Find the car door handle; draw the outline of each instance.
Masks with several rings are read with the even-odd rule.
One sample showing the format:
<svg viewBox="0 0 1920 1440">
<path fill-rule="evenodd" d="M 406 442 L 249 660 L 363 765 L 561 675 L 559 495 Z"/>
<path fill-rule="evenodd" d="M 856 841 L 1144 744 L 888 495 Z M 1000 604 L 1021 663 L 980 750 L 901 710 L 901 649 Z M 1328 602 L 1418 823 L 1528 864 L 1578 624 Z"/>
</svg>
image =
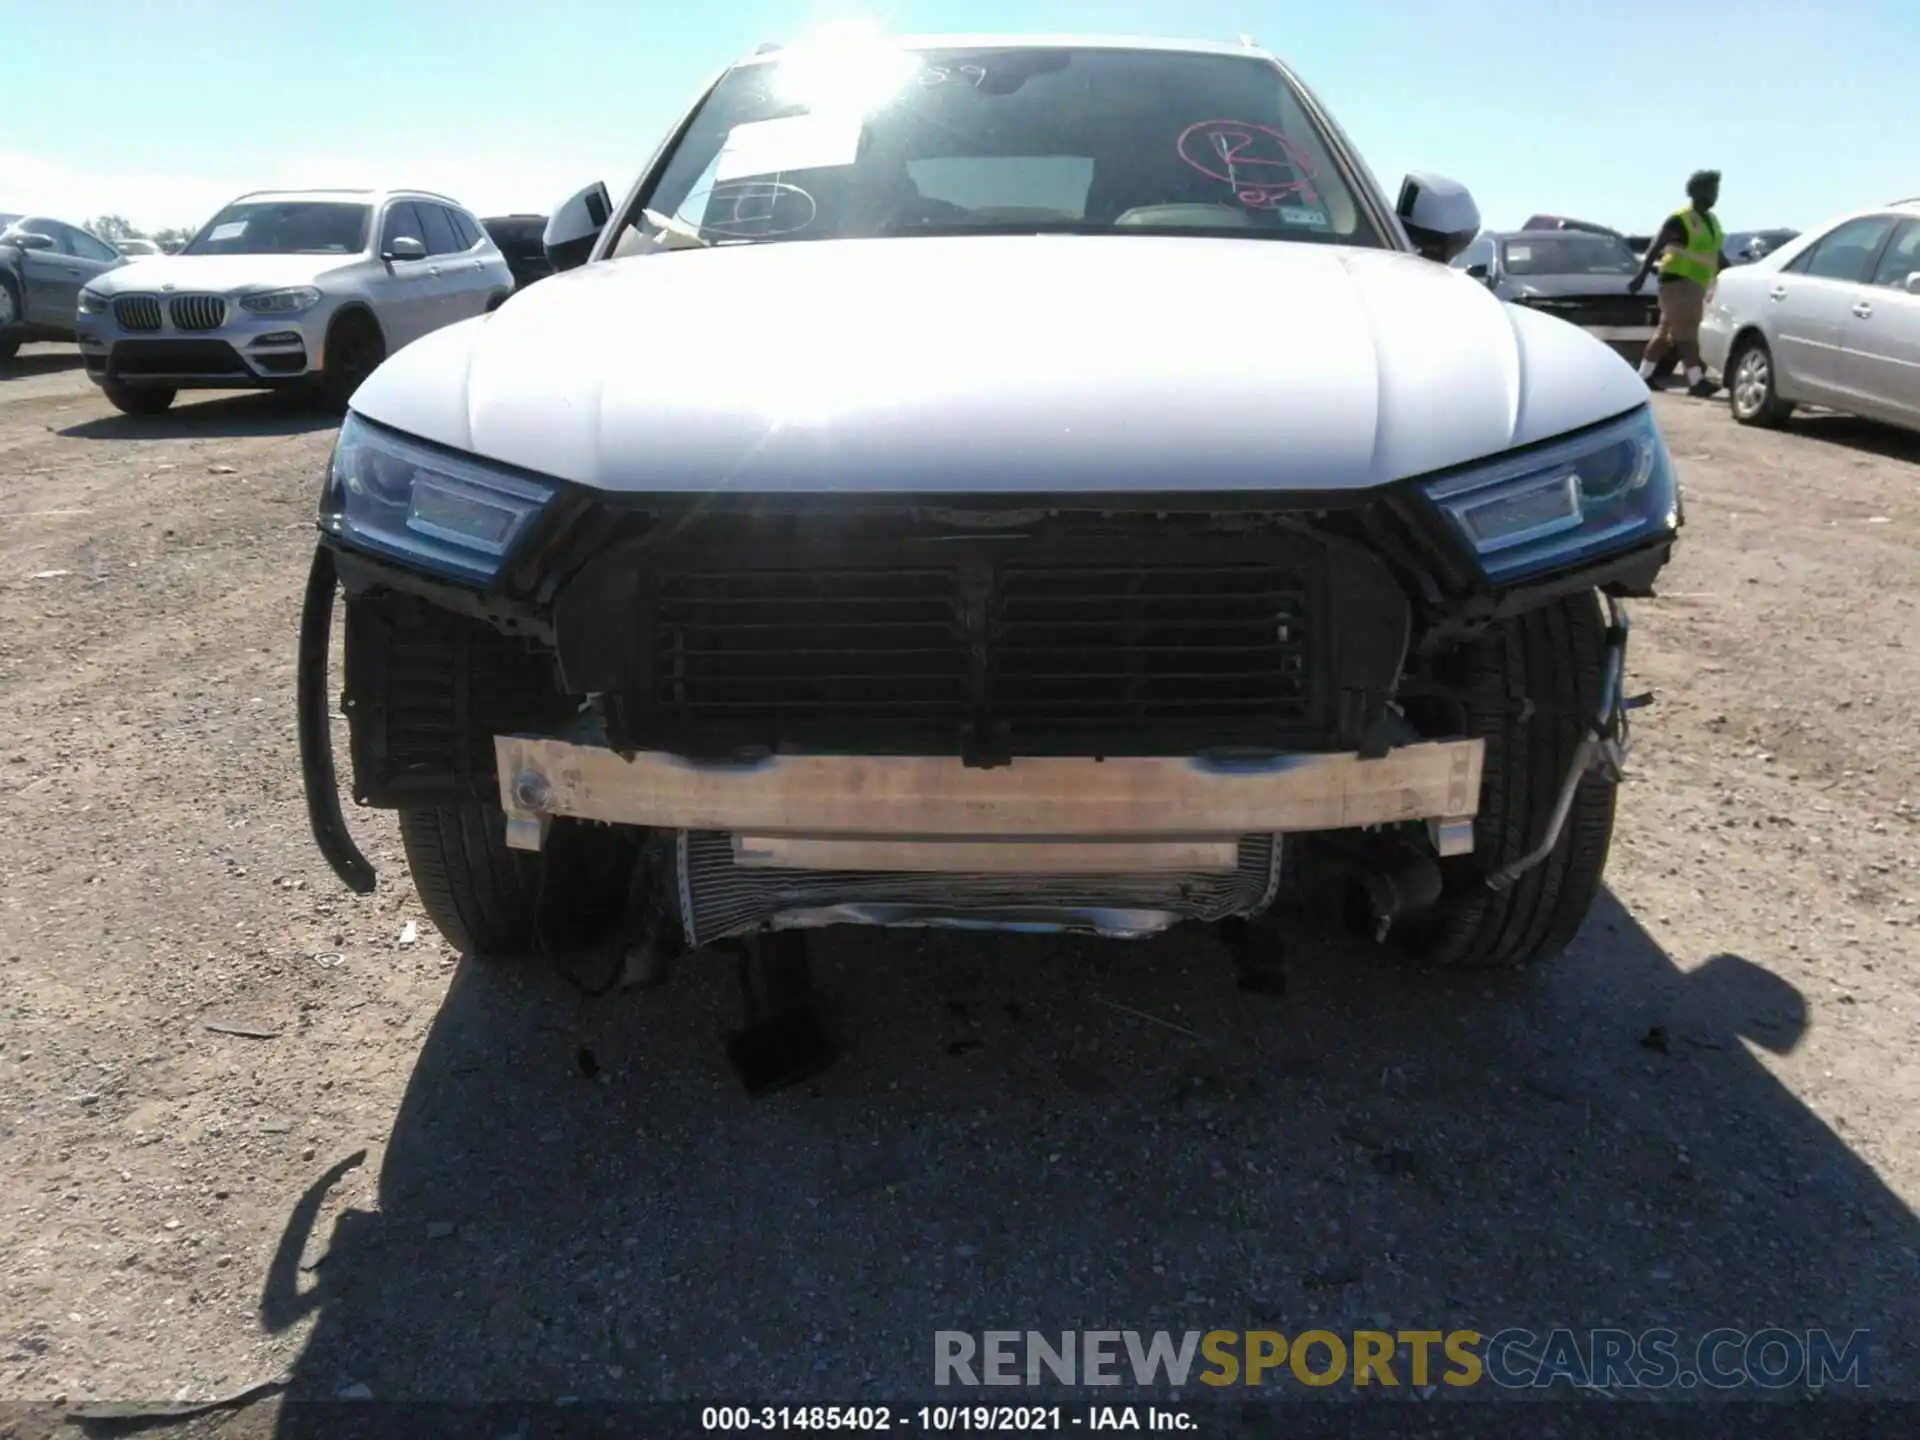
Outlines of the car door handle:
<svg viewBox="0 0 1920 1440">
<path fill-rule="evenodd" d="M 1865 319 L 1870 317 L 1872 313 L 1872 305 L 1866 301 L 1861 301 L 1852 306 L 1852 314 L 1859 318 Z"/>
<path fill-rule="evenodd" d="M 1777 286 L 1769 291 L 1768 298 L 1773 301 L 1779 301 L 1784 299 L 1788 293 L 1786 287 L 1782 286 Z"/>
<path fill-rule="evenodd" d="M 441 274 L 441 267 L 437 266 L 428 266 L 428 271 L 429 275 L 437 277 Z"/>
</svg>

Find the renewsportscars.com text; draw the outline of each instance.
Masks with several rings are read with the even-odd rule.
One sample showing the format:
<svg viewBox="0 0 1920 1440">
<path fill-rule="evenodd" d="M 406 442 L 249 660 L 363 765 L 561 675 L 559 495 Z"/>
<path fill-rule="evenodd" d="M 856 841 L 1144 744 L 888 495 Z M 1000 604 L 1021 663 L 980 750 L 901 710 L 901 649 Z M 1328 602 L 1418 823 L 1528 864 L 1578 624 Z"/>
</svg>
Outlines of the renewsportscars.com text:
<svg viewBox="0 0 1920 1440">
<path fill-rule="evenodd" d="M 1842 1337 L 1824 1330 L 1713 1330 L 1689 1342 L 1673 1330 L 1557 1329 L 1539 1333 L 1515 1327 L 1487 1334 L 1470 1330 L 1309 1330 L 1290 1336 L 1278 1331 L 939 1331 L 934 1336 L 934 1377 L 936 1386 L 1120 1386 L 1179 1389 L 1194 1383 L 1211 1387 L 1279 1385 L 1425 1386 L 1606 1389 L 1868 1387 L 1869 1333 L 1855 1330 Z"/>
</svg>

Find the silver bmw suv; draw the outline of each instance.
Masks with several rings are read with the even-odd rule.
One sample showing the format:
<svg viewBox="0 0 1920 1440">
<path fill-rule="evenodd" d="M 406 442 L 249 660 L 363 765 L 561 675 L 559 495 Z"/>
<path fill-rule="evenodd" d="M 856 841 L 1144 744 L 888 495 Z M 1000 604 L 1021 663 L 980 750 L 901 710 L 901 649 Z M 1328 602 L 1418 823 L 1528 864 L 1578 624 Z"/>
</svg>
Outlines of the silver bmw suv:
<svg viewBox="0 0 1920 1440">
<path fill-rule="evenodd" d="M 330 405 L 342 408 L 362 380 L 388 355 L 432 330 L 496 308 L 515 288 L 506 260 L 472 213 L 445 196 L 422 190 L 252 192 L 224 207 L 178 254 L 141 259 L 100 276 L 80 292 L 74 330 L 89 375 L 118 409 L 134 415 L 166 411 L 180 389 L 316 387 Z"/>
</svg>

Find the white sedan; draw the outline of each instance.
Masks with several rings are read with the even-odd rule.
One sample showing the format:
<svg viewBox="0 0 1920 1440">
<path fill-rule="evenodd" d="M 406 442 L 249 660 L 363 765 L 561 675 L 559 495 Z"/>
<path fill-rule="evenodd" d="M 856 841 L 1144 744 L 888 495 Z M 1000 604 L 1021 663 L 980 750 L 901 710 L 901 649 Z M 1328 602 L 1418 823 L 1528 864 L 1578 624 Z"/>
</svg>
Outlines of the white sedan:
<svg viewBox="0 0 1920 1440">
<path fill-rule="evenodd" d="M 1849 214 L 1798 238 L 1755 263 L 1721 272 L 1711 293 L 1700 334 L 1702 359 L 1725 377 L 1734 418 L 1744 424 L 1775 425 L 1785 420 L 1799 403 L 1816 404 L 1920 431 L 1920 198 Z"/>
</svg>

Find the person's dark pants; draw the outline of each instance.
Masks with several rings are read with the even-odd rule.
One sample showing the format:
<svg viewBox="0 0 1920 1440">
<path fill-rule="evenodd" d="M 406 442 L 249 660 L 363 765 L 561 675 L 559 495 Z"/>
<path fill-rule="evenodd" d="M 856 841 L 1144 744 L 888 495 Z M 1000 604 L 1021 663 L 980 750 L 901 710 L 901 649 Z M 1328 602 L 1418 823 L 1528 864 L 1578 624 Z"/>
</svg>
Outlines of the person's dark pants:
<svg viewBox="0 0 1920 1440">
<path fill-rule="evenodd" d="M 1654 362 L 1657 375 L 1662 364 L 1676 354 L 1679 362 L 1690 369 L 1702 366 L 1697 339 L 1704 314 L 1706 287 L 1681 277 L 1662 280 L 1659 292 L 1660 326 L 1645 352 L 1643 360 Z"/>
</svg>

